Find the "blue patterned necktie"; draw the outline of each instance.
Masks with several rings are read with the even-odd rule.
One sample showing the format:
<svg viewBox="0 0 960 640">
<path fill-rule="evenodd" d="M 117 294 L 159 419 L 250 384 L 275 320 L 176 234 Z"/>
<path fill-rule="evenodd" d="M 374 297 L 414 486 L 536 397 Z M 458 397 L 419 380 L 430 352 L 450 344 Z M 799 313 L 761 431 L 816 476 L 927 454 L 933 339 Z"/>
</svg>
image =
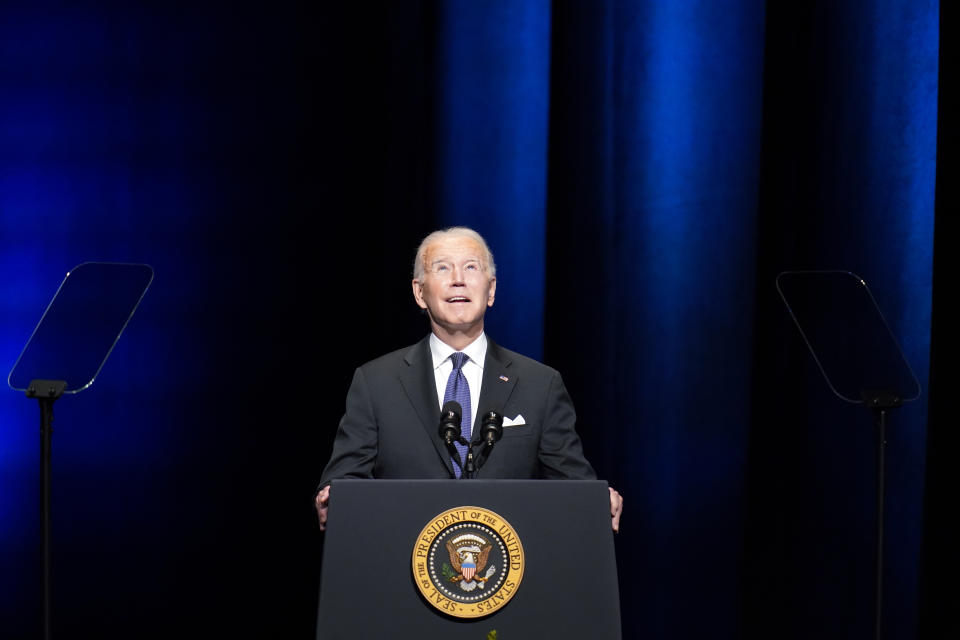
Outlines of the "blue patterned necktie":
<svg viewBox="0 0 960 640">
<path fill-rule="evenodd" d="M 461 434 L 469 443 L 471 435 L 471 405 L 469 385 L 461 369 L 469 358 L 465 353 L 455 352 L 450 357 L 453 364 L 453 369 L 449 375 L 444 395 L 443 405 L 450 401 L 455 401 L 460 404 L 462 410 L 461 427 Z M 454 469 L 456 477 L 461 478 L 462 470 L 468 448 L 460 443 L 455 443 L 460 459 L 454 461 Z"/>
</svg>

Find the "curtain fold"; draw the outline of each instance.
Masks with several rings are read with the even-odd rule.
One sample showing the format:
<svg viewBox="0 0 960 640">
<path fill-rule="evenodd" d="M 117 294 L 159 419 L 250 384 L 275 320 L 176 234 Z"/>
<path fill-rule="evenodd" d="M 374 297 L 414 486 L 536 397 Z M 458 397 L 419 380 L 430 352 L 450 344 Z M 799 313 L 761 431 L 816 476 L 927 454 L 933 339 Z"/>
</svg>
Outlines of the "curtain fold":
<svg viewBox="0 0 960 640">
<path fill-rule="evenodd" d="M 627 496 L 629 533 L 620 540 L 625 630 L 662 637 L 691 637 L 739 627 L 740 549 L 747 428 L 750 412 L 751 348 L 756 215 L 760 159 L 764 17 L 762 3 L 610 3 L 556 7 L 554 38 L 555 66 L 552 107 L 548 265 L 547 355 L 567 377 L 579 410 L 588 453 L 598 452 L 599 471 Z M 694 601 L 703 617 L 683 614 Z"/>
<path fill-rule="evenodd" d="M 500 282 L 497 291 L 497 303 L 487 317 L 487 328 L 492 337 L 511 349 L 522 345 L 527 356 L 542 358 L 548 118 L 550 65 L 550 3 L 545 0 L 501 1 L 480 3 L 465 1 L 438 4 L 435 69 L 436 84 L 434 133 L 435 209 L 439 226 L 465 225 L 474 227 L 486 237 L 494 251 Z"/>
</svg>

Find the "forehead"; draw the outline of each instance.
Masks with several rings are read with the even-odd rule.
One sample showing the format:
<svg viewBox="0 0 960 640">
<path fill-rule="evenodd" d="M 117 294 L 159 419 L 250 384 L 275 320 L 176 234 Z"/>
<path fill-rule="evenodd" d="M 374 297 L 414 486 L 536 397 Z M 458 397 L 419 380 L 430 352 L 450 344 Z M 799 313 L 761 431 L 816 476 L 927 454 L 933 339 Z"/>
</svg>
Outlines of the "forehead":
<svg viewBox="0 0 960 640">
<path fill-rule="evenodd" d="M 472 238 L 460 236 L 437 239 L 428 245 L 425 252 L 425 261 L 428 265 L 436 261 L 445 260 L 464 260 L 473 259 L 481 261 L 485 258 L 485 252 L 481 244 Z"/>
</svg>

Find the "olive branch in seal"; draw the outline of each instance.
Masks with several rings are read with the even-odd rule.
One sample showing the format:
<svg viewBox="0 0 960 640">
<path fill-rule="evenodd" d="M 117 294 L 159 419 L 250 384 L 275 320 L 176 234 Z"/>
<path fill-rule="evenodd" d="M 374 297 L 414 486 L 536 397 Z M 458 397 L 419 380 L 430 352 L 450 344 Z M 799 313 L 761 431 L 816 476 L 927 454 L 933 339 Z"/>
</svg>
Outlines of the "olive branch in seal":
<svg viewBox="0 0 960 640">
<path fill-rule="evenodd" d="M 459 576 L 448 563 L 444 562 L 441 567 L 441 573 L 446 580 L 450 581 Z"/>
</svg>

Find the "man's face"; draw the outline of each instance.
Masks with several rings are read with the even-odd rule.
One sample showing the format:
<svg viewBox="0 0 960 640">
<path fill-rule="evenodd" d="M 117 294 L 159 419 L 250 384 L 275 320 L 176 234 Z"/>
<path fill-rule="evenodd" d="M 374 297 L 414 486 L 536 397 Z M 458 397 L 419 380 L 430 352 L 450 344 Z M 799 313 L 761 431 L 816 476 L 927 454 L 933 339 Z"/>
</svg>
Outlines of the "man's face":
<svg viewBox="0 0 960 640">
<path fill-rule="evenodd" d="M 451 333 L 479 334 L 483 327 L 483 319 L 486 308 L 493 305 L 496 285 L 495 278 L 489 278 L 486 266 L 486 255 L 481 245 L 470 237 L 451 237 L 438 240 L 430 244 L 425 251 L 425 272 L 422 282 L 413 280 L 413 291 L 417 304 L 427 311 L 433 325 Z"/>
</svg>

